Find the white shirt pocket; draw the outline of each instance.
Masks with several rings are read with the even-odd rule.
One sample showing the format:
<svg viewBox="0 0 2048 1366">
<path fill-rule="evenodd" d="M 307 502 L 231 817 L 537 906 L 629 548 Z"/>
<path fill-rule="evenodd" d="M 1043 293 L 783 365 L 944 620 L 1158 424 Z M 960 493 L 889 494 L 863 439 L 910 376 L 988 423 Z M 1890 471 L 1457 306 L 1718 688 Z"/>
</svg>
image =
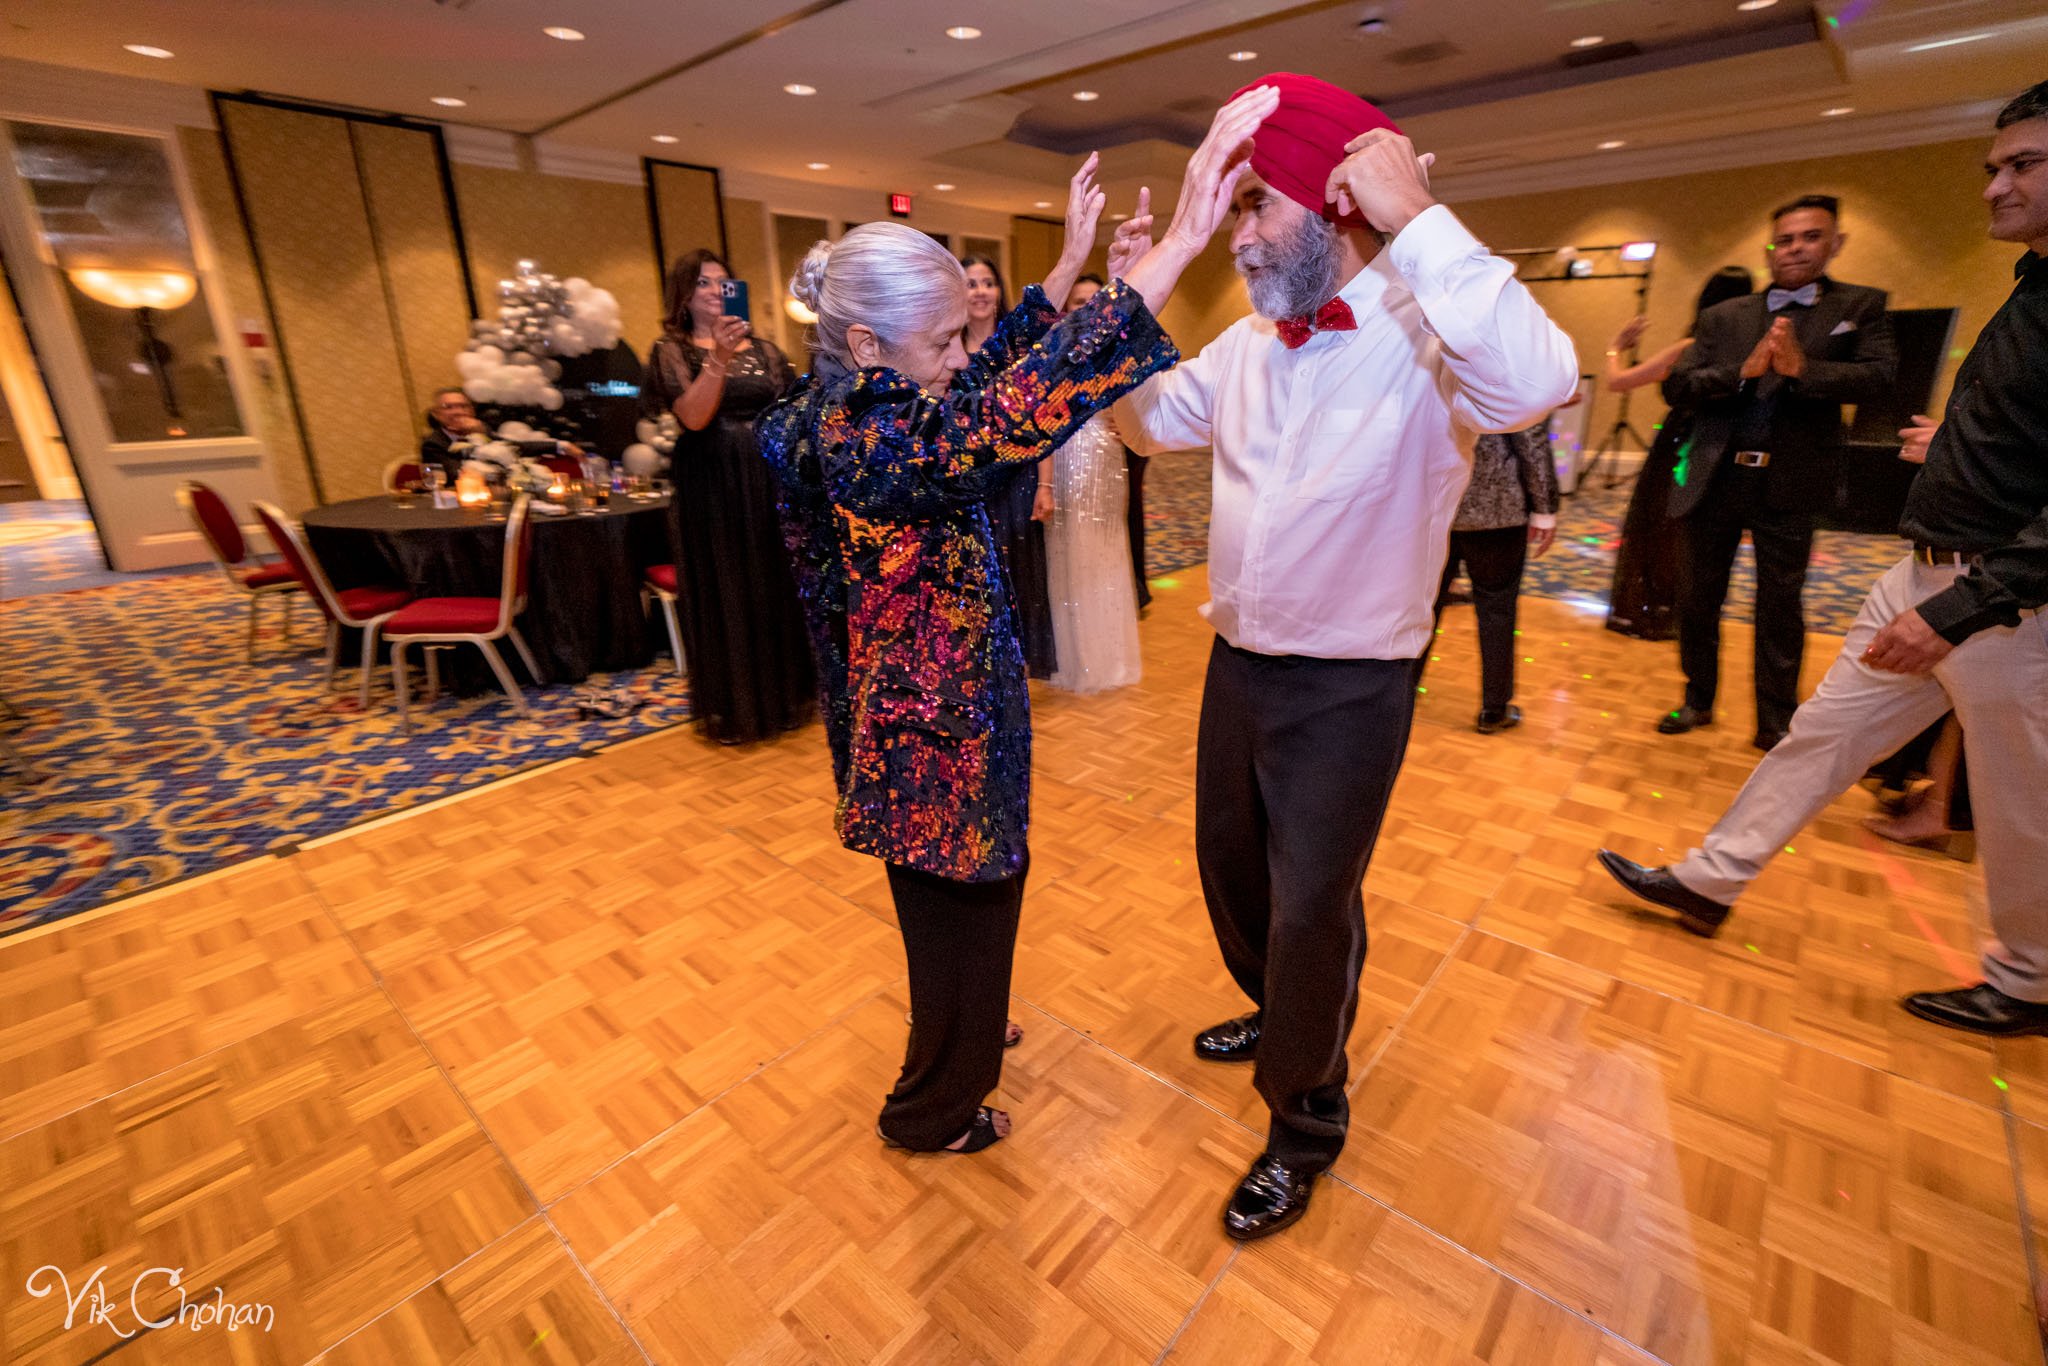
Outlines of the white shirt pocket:
<svg viewBox="0 0 2048 1366">
<path fill-rule="evenodd" d="M 1360 409 L 1323 409 L 1312 415 L 1301 431 L 1294 498 L 1319 502 L 1369 503 L 1385 496 L 1391 489 L 1390 473 L 1399 432 L 1398 425 L 1383 406 Z"/>
</svg>

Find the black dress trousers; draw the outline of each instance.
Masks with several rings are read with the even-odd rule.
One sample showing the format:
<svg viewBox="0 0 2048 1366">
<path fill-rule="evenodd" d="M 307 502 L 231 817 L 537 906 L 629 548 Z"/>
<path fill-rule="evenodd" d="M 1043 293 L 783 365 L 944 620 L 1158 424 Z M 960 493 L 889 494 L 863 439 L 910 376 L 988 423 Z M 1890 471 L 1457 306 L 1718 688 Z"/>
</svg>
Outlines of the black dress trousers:
<svg viewBox="0 0 2048 1366">
<path fill-rule="evenodd" d="M 1212 649 L 1199 724 L 1196 827 L 1198 863 L 1209 913 L 1228 971 L 1264 1015 L 1254 1084 L 1272 1112 L 1268 1149 L 1291 1167 L 1321 1172 L 1338 1157 L 1348 1125 L 1346 1044 L 1355 1019 L 1358 984 L 1367 944 L 1361 885 L 1408 739 L 1421 660 L 1338 660 L 1262 655 L 1234 648 L 1219 638 Z"/>
<path fill-rule="evenodd" d="M 1757 732 L 1788 731 L 1795 708 L 1804 647 L 1803 591 L 1814 533 L 1815 514 L 1768 507 L 1763 469 L 1732 465 L 1718 472 L 1699 503 L 1684 517 L 1684 558 L 1679 607 L 1680 658 L 1687 681 L 1685 703 L 1700 712 L 1713 708 L 1718 693 L 1721 621 L 1733 565 L 1744 531 L 1750 534 L 1755 551 L 1756 577 L 1754 673 Z"/>
<path fill-rule="evenodd" d="M 922 1152 L 942 1149 L 966 1132 L 978 1108 L 1000 1081 L 1007 1023 L 1012 965 L 1028 865 L 1010 878 L 981 884 L 955 881 L 892 863 L 885 865 L 907 957 L 912 1020 L 903 1069 L 880 1114 L 880 1129 L 890 1141 Z"/>
</svg>

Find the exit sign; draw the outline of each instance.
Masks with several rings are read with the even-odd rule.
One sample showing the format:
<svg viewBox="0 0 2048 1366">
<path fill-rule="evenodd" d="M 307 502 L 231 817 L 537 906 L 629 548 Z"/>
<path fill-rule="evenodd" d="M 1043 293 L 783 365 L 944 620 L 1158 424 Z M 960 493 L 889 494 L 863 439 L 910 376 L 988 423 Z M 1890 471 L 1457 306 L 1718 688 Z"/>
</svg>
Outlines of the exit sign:
<svg viewBox="0 0 2048 1366">
<path fill-rule="evenodd" d="M 906 218 L 912 215 L 912 196 L 907 193 L 892 193 L 889 197 L 889 212 L 893 217 Z"/>
</svg>

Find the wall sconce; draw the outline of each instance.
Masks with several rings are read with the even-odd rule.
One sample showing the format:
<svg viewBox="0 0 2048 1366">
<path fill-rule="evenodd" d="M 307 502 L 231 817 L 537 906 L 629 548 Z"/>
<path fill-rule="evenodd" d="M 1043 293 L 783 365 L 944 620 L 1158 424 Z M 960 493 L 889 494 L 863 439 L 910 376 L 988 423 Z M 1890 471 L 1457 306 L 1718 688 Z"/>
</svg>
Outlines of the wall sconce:
<svg viewBox="0 0 2048 1366">
<path fill-rule="evenodd" d="M 82 293 L 97 302 L 118 308 L 137 309 L 174 310 L 191 301 L 197 292 L 197 279 L 188 272 L 93 268 L 79 268 L 68 271 L 69 281 Z"/>
</svg>

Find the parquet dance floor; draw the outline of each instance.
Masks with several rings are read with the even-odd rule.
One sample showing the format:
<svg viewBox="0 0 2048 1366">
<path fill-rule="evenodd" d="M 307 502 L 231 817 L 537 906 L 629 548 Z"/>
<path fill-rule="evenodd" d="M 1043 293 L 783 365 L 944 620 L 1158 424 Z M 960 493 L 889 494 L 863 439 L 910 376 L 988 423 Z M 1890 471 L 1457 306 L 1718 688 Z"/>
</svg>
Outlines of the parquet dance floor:
<svg viewBox="0 0 2048 1366">
<path fill-rule="evenodd" d="M 1729 630 L 1733 703 L 1721 728 L 1666 740 L 1649 727 L 1678 694 L 1674 647 L 1619 639 L 1564 603 L 1524 600 L 1519 731 L 1480 738 L 1471 613 L 1451 612 L 1367 893 L 1372 940 L 1353 1052 L 1354 1132 L 1301 1227 L 1243 1250 L 1222 1238 L 1217 1215 L 1264 1129 L 1247 1071 L 1197 1063 L 1191 1031 L 1243 1008 L 1216 961 L 1193 869 L 1193 736 L 1205 648 L 1199 568 L 1162 593 L 1145 625 L 1146 683 L 1103 698 L 1039 693 L 1034 849 L 1012 1012 L 1027 1030 L 998 1095 L 1018 1120 L 1012 1140 L 970 1160 L 884 1151 L 872 1119 L 901 1055 L 903 968 L 879 866 L 837 848 L 820 733 L 737 752 L 669 731 L 0 944 L 0 1360 L 15 1363 L 274 1362 L 1056 1363 L 2039 1363 L 2030 1216 L 2048 1204 L 2048 1042 L 1992 1046 L 1909 1019 L 1896 995 L 1971 977 L 1982 922 L 1975 869 L 1881 844 L 1857 825 L 1870 799 L 1851 793 L 1777 863 L 1714 943 L 1633 912 L 1590 858 L 1603 843 L 1645 859 L 1684 851 L 1749 773 L 1746 629 Z M 269 1310 L 240 1329 L 173 1317 L 181 1297 Z M 101 1314 L 81 1287 L 103 1266 Z M 1809 681 L 1833 652 L 1816 637 Z"/>
</svg>

